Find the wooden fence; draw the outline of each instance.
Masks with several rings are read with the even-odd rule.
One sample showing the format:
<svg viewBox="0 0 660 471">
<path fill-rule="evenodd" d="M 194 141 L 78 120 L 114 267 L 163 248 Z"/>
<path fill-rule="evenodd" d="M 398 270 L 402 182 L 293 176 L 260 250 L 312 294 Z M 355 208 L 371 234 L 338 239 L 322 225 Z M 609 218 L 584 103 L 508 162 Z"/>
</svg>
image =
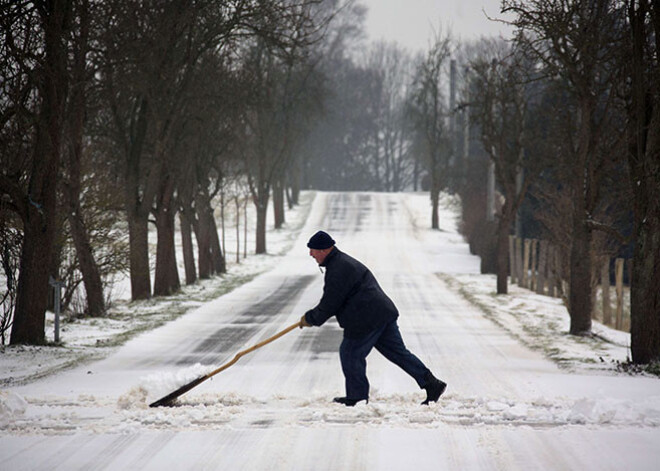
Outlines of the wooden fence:
<svg viewBox="0 0 660 471">
<path fill-rule="evenodd" d="M 563 275 L 566 271 L 562 266 L 562 257 L 557 247 L 544 240 L 530 239 L 522 239 L 515 236 L 509 236 L 509 264 L 510 282 L 543 295 L 568 298 L 568 283 Z M 598 278 L 601 296 L 602 318 L 603 323 L 620 330 L 625 329 L 624 320 L 624 270 L 630 275 L 632 261 L 621 258 L 616 258 L 613 264 L 611 258 L 603 258 L 598 261 L 599 269 L 594 278 Z M 612 279 L 614 283 L 615 306 L 612 310 Z M 594 311 L 596 311 L 597 305 L 594 298 Z M 594 290 L 595 297 L 598 290 Z M 612 278 L 612 266 L 614 270 Z M 591 316 L 596 317 L 595 312 Z"/>
</svg>

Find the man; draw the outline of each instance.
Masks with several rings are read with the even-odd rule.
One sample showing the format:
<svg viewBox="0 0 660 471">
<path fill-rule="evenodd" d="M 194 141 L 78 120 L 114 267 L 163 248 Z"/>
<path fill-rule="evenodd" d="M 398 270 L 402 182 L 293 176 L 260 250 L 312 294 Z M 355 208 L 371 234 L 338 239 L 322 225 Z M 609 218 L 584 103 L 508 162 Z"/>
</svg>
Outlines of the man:
<svg viewBox="0 0 660 471">
<path fill-rule="evenodd" d="M 369 394 L 369 384 L 366 374 L 366 359 L 372 348 L 376 348 L 383 356 L 400 367 L 414 379 L 422 389 L 426 389 L 427 399 L 421 403 L 426 405 L 430 402 L 436 402 L 446 389 L 446 384 L 434 377 L 430 370 L 414 355 L 405 346 L 397 326 L 398 311 L 391 299 L 385 294 L 369 269 L 357 260 L 342 252 L 335 245 L 335 241 L 325 232 L 319 231 L 310 238 L 307 245 L 310 250 L 310 254 L 320 266 L 326 268 L 323 295 L 318 305 L 304 314 L 301 319 L 301 327 L 319 326 L 326 322 L 330 317 L 335 316 L 344 331 L 344 337 L 340 347 L 340 357 L 342 370 L 345 377 L 346 397 L 336 397 L 333 401 L 350 407 L 363 400 L 368 402 Z"/>
</svg>

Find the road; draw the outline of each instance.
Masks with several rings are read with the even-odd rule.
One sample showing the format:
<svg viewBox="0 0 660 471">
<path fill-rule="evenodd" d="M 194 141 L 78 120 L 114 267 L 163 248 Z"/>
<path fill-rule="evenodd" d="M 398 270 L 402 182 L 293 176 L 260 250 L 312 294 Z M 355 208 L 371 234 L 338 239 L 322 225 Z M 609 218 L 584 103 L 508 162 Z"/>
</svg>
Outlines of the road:
<svg viewBox="0 0 660 471">
<path fill-rule="evenodd" d="M 12 433 L 0 433 L 0 469 L 96 470 L 159 469 L 414 470 L 649 469 L 660 459 L 660 428 L 621 423 L 584 423 L 571 419 L 587 397 L 605 395 L 608 401 L 646 400 L 660 394 L 658 380 L 628 376 L 569 373 L 518 342 L 447 286 L 442 277 L 458 273 L 477 273 L 479 262 L 453 230 L 430 231 L 419 220 L 405 195 L 364 193 L 319 193 L 295 249 L 272 271 L 162 327 L 132 339 L 110 357 L 11 390 L 28 401 L 26 413 Z M 341 248 L 367 264 L 401 311 L 399 323 L 406 345 L 450 386 L 439 403 L 426 408 L 419 405 L 424 396 L 412 379 L 374 352 L 368 359 L 372 390 L 370 404 L 347 408 L 329 402 L 344 391 L 337 352 L 342 332 L 333 320 L 320 328 L 298 329 L 255 352 L 183 396 L 179 407 L 154 409 L 145 406 L 181 382 L 181 375 L 193 377 L 232 358 L 236 352 L 254 344 L 295 322 L 321 298 L 323 276 L 305 249 L 305 240 L 318 229 L 328 230 Z"/>
</svg>

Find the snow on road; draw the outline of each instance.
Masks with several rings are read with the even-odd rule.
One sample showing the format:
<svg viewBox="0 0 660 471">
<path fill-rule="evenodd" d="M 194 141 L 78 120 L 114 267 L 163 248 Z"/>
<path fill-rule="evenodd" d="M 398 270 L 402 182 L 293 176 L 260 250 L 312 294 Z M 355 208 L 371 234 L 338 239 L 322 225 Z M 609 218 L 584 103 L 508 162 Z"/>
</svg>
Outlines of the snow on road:
<svg viewBox="0 0 660 471">
<path fill-rule="evenodd" d="M 521 469 L 657 469 L 660 450 L 660 379 L 617 373 L 612 365 L 627 358 L 629 336 L 596 325 L 601 337 L 611 341 L 574 339 L 566 335 L 566 312 L 558 301 L 513 288 L 511 296 L 494 297 L 494 278 L 478 274 L 479 263 L 456 232 L 455 210 L 446 199 L 439 232 L 426 229 L 430 213 L 426 194 L 317 193 L 307 221 L 288 255 L 278 258 L 272 270 L 162 326 L 134 338 L 105 359 L 0 391 L 0 469 L 178 469 L 394 470 L 399 469 Z M 148 408 L 149 403 L 232 358 L 236 352 L 263 340 L 295 321 L 320 298 L 323 278 L 304 245 L 308 237 L 319 228 L 331 233 L 341 248 L 366 263 L 401 310 L 400 327 L 407 346 L 450 386 L 440 402 L 424 408 L 418 404 L 425 396 L 408 376 L 374 352 L 369 358 L 370 402 L 351 409 L 329 402 L 344 390 L 337 352 L 342 332 L 332 320 L 321 328 L 298 329 L 245 357 L 236 364 L 182 396 L 176 408 Z"/>
</svg>

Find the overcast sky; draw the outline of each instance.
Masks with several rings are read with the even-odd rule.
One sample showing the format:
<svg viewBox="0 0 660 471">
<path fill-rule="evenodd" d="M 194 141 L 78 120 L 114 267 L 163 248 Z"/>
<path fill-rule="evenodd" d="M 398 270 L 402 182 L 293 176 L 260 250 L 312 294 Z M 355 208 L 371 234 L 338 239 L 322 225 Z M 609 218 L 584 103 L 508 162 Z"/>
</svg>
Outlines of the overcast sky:
<svg viewBox="0 0 660 471">
<path fill-rule="evenodd" d="M 510 35 L 511 29 L 501 23 L 488 20 L 486 14 L 492 18 L 501 17 L 499 12 L 500 0 L 359 0 L 370 9 L 366 20 L 367 32 L 370 40 L 394 40 L 413 50 L 426 49 L 432 36 L 432 31 L 441 27 L 443 32 L 451 31 L 454 38 L 464 40 L 475 39 L 481 36 Z"/>
</svg>

